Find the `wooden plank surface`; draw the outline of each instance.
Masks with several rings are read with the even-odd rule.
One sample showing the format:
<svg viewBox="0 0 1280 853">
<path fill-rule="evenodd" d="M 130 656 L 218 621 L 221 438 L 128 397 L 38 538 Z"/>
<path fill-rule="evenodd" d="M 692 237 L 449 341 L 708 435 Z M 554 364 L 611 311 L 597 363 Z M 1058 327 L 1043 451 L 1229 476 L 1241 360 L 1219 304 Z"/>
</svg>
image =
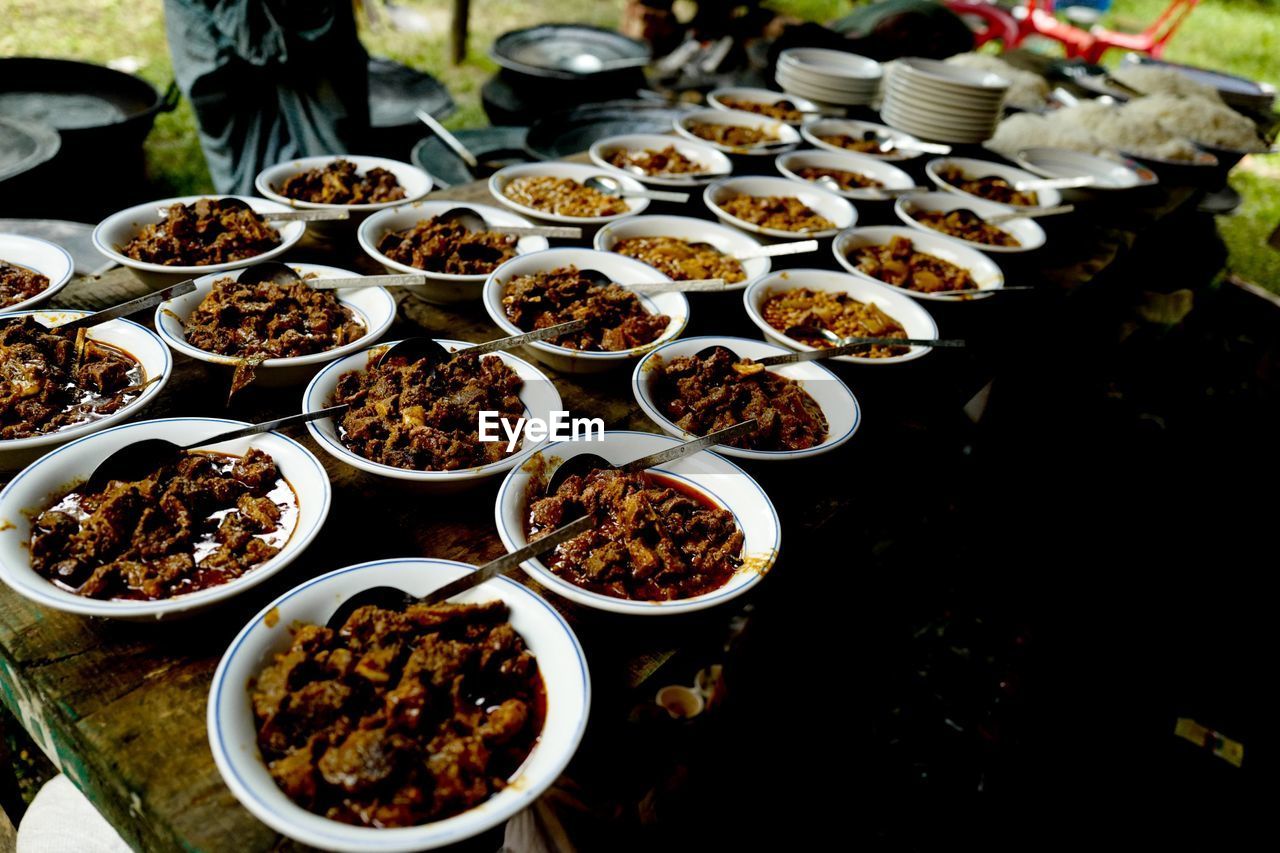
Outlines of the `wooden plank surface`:
<svg viewBox="0 0 1280 853">
<path fill-rule="evenodd" d="M 205 733 L 206 694 L 213 670 L 230 637 L 270 598 L 310 577 L 355 562 L 412 554 L 480 563 L 503 553 L 492 522 L 493 486 L 443 501 L 388 490 L 386 482 L 343 466 L 319 450 L 305 432 L 293 432 L 323 461 L 334 484 L 334 501 L 326 528 L 303 556 L 269 582 L 214 611 L 189 620 L 152 624 L 120 624 L 44 610 L 0 587 L 0 696 L 40 745 L 137 849 L 257 850 L 284 844 L 235 802 L 214 768 Z M 1082 285 L 1123 256 L 1140 233 L 1187 206 L 1190 191 L 1148 193 L 1141 206 L 1118 215 L 1099 215 L 1060 230 L 1048 249 L 1033 261 L 1012 259 L 1010 277 L 1044 284 L 1054 293 Z M 550 599 L 567 611 L 589 652 L 594 683 L 623 690 L 646 680 L 685 642 L 718 634 L 729 614 L 719 612 L 687 620 L 617 629 L 618 622 Z M 225 415 L 255 420 L 298 410 L 302 391 L 248 391 L 228 408 L 221 402 L 228 375 L 176 355 L 173 380 L 144 416 Z M 810 533 L 841 521 L 851 498 L 806 468 L 755 471 L 780 509 L 788 537 L 800 530 Z M 571 379 L 548 370 L 572 413 L 603 418 L 608 428 L 656 431 L 632 401 L 627 373 Z M 401 294 L 399 317 L 389 339 L 421 331 L 479 342 L 499 335 L 478 302 L 440 308 Z M 931 357 L 910 375 L 945 405 L 957 408 L 989 379 L 995 364 L 978 348 L 949 360 Z M 98 308 L 146 292 L 127 270 L 116 269 L 97 279 L 77 279 L 54 300 L 57 307 Z M 760 337 L 744 316 L 738 295 L 708 294 L 693 300 L 691 335 L 712 332 Z M 876 368 L 866 372 L 897 378 L 888 380 L 860 374 L 850 380 L 884 433 L 911 407 L 894 410 L 895 392 L 883 389 L 909 374 Z M 978 336 L 984 328 L 1006 328 L 1009 308 L 998 299 L 966 315 L 938 310 L 943 333 Z M 381 271 L 351 243 L 344 245 L 305 244 L 290 259 L 328 263 L 362 272 Z M 437 192 L 438 197 L 488 201 L 483 183 Z M 835 267 L 826 245 L 822 254 L 791 259 L 789 265 Z M 863 211 L 864 223 L 891 220 L 883 206 Z M 824 465 L 846 465 L 864 446 L 833 455 Z M 687 214 L 707 216 L 696 198 Z M 614 712 L 598 702 L 593 714 Z M 889 401 L 874 410 L 865 400 Z"/>
</svg>

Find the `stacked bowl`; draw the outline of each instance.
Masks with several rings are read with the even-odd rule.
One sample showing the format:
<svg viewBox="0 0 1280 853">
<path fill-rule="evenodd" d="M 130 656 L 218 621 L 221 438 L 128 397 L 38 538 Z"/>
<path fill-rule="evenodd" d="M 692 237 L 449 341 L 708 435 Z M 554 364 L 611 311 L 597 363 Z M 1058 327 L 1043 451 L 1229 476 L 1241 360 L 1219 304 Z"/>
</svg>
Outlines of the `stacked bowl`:
<svg viewBox="0 0 1280 853">
<path fill-rule="evenodd" d="M 1004 99 L 1010 84 L 1008 80 L 996 74 L 922 58 L 905 58 L 894 63 L 887 79 L 881 106 L 881 117 L 887 125 L 926 139 L 951 143 L 979 143 L 991 137 L 1000 118 Z"/>
<path fill-rule="evenodd" d="M 792 48 L 781 52 L 777 60 L 775 75 L 778 85 L 789 94 L 810 100 L 821 107 L 847 107 L 871 104 L 877 96 L 883 72 L 882 66 L 874 60 L 844 51 L 816 48 Z"/>
</svg>

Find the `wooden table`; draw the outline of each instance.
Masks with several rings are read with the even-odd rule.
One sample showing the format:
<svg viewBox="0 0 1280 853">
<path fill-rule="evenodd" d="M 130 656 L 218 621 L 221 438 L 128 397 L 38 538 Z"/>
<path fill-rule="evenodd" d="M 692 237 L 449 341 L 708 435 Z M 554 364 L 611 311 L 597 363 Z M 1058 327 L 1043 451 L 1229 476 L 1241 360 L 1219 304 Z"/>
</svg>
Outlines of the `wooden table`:
<svg viewBox="0 0 1280 853">
<path fill-rule="evenodd" d="M 493 486 L 444 501 L 386 492 L 385 482 L 359 473 L 329 457 L 302 431 L 295 432 L 328 468 L 335 496 L 326 528 L 303 556 L 269 582 L 208 614 L 181 622 L 122 624 L 45 610 L 0 587 L 0 690 L 5 704 L 57 766 L 80 787 L 130 844 L 139 849 L 257 850 L 282 844 L 276 835 L 236 803 L 214 767 L 205 736 L 206 696 L 213 670 L 229 639 L 266 601 L 310 577 L 347 564 L 389 557 L 430 556 L 480 563 L 504 553 L 492 524 Z M 937 312 L 944 336 L 966 336 L 975 345 L 966 353 L 936 354 L 904 370 L 882 366 L 844 374 L 863 402 L 866 425 L 854 441 L 819 464 L 752 468 L 780 509 L 787 543 L 779 566 L 749 599 L 762 608 L 804 576 L 797 556 L 820 551 L 830 543 L 829 532 L 848 528 L 851 499 L 829 475 L 850 466 L 886 465 L 893 443 L 926 430 L 944 430 L 961 415 L 961 407 L 998 372 L 1010 338 L 1033 323 L 1010 323 L 1010 317 L 1055 313 L 1062 294 L 1088 282 L 1124 257 L 1142 232 L 1186 207 L 1191 191 L 1153 192 L 1125 212 L 1104 208 L 1073 223 L 1050 222 L 1050 246 L 1035 258 L 1006 264 L 1011 279 L 1045 284 L 1045 296 L 995 298 L 984 304 L 945 306 Z M 625 622 L 578 610 L 552 597 L 569 614 L 587 647 L 597 696 L 592 719 L 625 713 L 625 698 L 682 648 L 717 641 L 737 607 L 690 619 Z M 255 420 L 297 411 L 301 392 L 248 391 L 228 409 L 222 402 L 226 376 L 207 373 L 205 365 L 177 356 L 170 385 L 144 416 L 225 415 Z M 632 400 L 626 373 L 571 379 L 549 370 L 570 412 L 604 419 L 607 427 L 656 431 Z M 480 342 L 499 334 L 478 303 L 438 308 L 401 294 L 399 317 L 389 339 L 420 331 Z M 124 268 L 95 279 L 74 281 L 53 302 L 60 308 L 99 308 L 145 292 Z M 758 337 L 735 296 L 698 294 L 688 335 L 716 332 Z M 292 257 L 372 272 L 379 270 L 352 245 L 337 247 L 309 244 Z M 488 192 L 479 183 L 439 192 L 435 196 L 485 201 Z M 822 254 L 791 259 L 791 266 L 835 266 L 825 245 Z M 863 224 L 893 215 L 862 206 Z M 994 329 L 1002 339 L 1000 349 L 980 345 Z M 691 215 L 707 215 L 697 198 L 689 205 Z"/>
</svg>

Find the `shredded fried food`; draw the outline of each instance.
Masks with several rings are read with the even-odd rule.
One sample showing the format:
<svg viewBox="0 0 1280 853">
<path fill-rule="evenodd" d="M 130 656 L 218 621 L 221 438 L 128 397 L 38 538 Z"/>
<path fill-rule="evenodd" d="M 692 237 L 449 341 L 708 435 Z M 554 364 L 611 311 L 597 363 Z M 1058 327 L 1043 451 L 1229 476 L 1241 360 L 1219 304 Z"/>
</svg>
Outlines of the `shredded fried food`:
<svg viewBox="0 0 1280 853">
<path fill-rule="evenodd" d="M 798 327 L 829 330 L 841 338 L 854 337 L 907 338 L 906 331 L 900 323 L 873 303 L 864 303 L 843 292 L 832 292 L 801 287 L 771 294 L 762 305 L 761 314 L 770 326 L 817 348 L 827 348 L 835 345 L 819 335 L 804 336 L 788 330 Z M 858 357 L 873 358 L 884 358 L 908 353 L 907 347 L 873 345 L 859 352 Z"/>
<path fill-rule="evenodd" d="M 778 136 L 764 128 L 713 122 L 689 122 L 685 127 L 697 137 L 728 147 L 743 148 L 755 146 L 767 142 L 778 141 Z"/>
<path fill-rule="evenodd" d="M 800 383 L 771 371 L 749 359 L 737 360 L 726 348 L 716 348 L 708 357 L 682 356 L 654 366 L 654 396 L 665 415 L 688 434 L 701 435 L 755 418 L 759 425 L 752 434 L 734 440 L 733 446 L 766 451 L 792 451 L 814 447 L 823 442 L 828 432 L 828 423 L 819 405 Z"/>
<path fill-rule="evenodd" d="M 437 216 L 402 231 L 389 232 L 379 241 L 378 250 L 390 259 L 425 271 L 454 275 L 486 275 L 516 255 L 517 236 L 488 231 L 469 231 L 459 222 L 443 222 Z"/>
<path fill-rule="evenodd" d="M 931 254 L 915 250 L 912 240 L 903 237 L 895 237 L 887 244 L 856 248 L 849 256 L 862 272 L 889 284 L 926 293 L 947 291 L 977 289 L 977 284 L 967 270 Z"/>
<path fill-rule="evenodd" d="M 61 496 L 33 522 L 31 540 L 32 569 L 60 587 L 81 596 L 100 599 L 158 600 L 217 586 L 237 578 L 275 556 L 288 541 L 298 521 L 298 499 L 270 455 L 253 448 L 243 457 L 205 452 L 184 452 L 138 481 L 112 480 L 103 486 L 77 489 Z"/>
<path fill-rule="evenodd" d="M 346 345 L 364 336 L 367 330 L 354 312 L 339 301 L 333 290 L 317 290 L 302 282 L 283 284 L 268 282 L 247 284 L 226 276 L 215 281 L 210 291 L 183 324 L 187 341 L 202 350 L 223 355 L 241 357 L 291 358 L 322 352 Z"/>
<path fill-rule="evenodd" d="M 864 131 L 861 135 L 841 134 L 834 134 L 820 135 L 816 138 L 830 145 L 847 150 L 863 153 L 879 154 L 884 153 L 880 151 L 881 139 L 873 131 Z"/>
<path fill-rule="evenodd" d="M 0 259 L 0 308 L 11 306 L 36 296 L 50 286 L 50 279 L 37 271 Z"/>
<path fill-rule="evenodd" d="M 573 266 L 547 272 L 515 277 L 507 283 L 502 302 L 505 313 L 509 320 L 522 329 L 530 331 L 580 319 L 588 320 L 586 328 L 554 340 L 557 345 L 571 349 L 591 351 L 618 351 L 635 348 L 653 342 L 665 332 L 670 323 L 669 316 L 649 313 L 634 293 L 615 283 L 603 286 L 591 283 Z"/>
<path fill-rule="evenodd" d="M 312 203 L 351 205 L 384 203 L 406 198 L 406 193 L 393 173 L 380 167 L 371 168 L 363 175 L 358 175 L 355 163 L 340 157 L 322 167 L 314 168 L 288 177 L 272 190 L 288 198 Z"/>
<path fill-rule="evenodd" d="M 802 233 L 836 229 L 835 223 L 817 213 L 798 198 L 790 196 L 754 196 L 739 193 L 720 203 L 720 207 L 730 215 L 764 228 Z"/>
<path fill-rule="evenodd" d="M 612 245 L 611 251 L 640 260 L 654 267 L 672 279 L 678 281 L 711 278 L 721 278 L 728 283 L 742 282 L 746 277 L 745 271 L 740 261 L 721 252 L 709 243 L 693 243 L 678 238 L 658 236 L 622 238 Z"/>
<path fill-rule="evenodd" d="M 169 266 L 198 266 L 233 262 L 267 252 L 281 244 L 280 234 L 259 215 L 251 210 L 231 206 L 215 199 L 201 199 L 191 204 L 175 204 L 170 207 L 160 222 L 144 226 L 139 233 L 120 249 L 121 253 L 138 261 Z"/>
<path fill-rule="evenodd" d="M 988 223 L 972 211 L 961 208 L 949 212 L 924 210 L 911 212 L 911 216 L 917 221 L 937 231 L 960 239 L 985 245 L 1008 247 L 1017 247 L 1021 245 L 1017 238 L 1007 231 Z"/>
<path fill-rule="evenodd" d="M 727 583 L 740 566 L 744 537 L 731 514 L 694 489 L 652 473 L 628 473 L 609 468 L 567 478 L 553 496 L 530 496 L 528 536 L 531 540 L 588 513 L 597 521 L 594 528 L 564 543 L 543 561 L 551 571 L 572 583 L 598 593 L 624 599 L 656 601 L 682 599 L 711 592 Z"/>
<path fill-rule="evenodd" d="M 1029 191 L 1017 191 L 1009 181 L 993 175 L 977 177 L 972 177 L 961 168 L 953 166 L 948 166 L 938 171 L 939 177 L 948 184 L 969 194 L 998 203 L 1016 206 L 1035 206 L 1039 203 L 1037 193 Z"/>
<path fill-rule="evenodd" d="M 498 356 L 482 357 L 462 351 L 433 371 L 425 359 L 407 362 L 397 356 L 382 364 L 373 359 L 365 369 L 344 373 L 338 380 L 331 404 L 350 403 L 339 424 L 340 441 L 355 453 L 377 463 L 412 470 L 457 470 L 498 462 L 510 455 L 505 441 L 481 441 L 479 434 L 479 412 L 492 410 L 513 424 L 525 414 L 519 393 L 524 381 Z"/>
<path fill-rule="evenodd" d="M 627 170 L 632 167 L 638 168 L 649 176 L 672 175 L 680 175 L 703 172 L 707 169 L 703 164 L 685 156 L 672 144 L 660 150 L 646 149 L 636 150 L 617 149 L 607 156 L 606 161 L 619 169 Z"/>
<path fill-rule="evenodd" d="M 790 123 L 799 123 L 804 119 L 805 113 L 798 109 L 792 101 L 785 99 L 769 102 L 729 97 L 718 97 L 718 101 L 730 109 L 762 115 Z"/>
<path fill-rule="evenodd" d="M 884 186 L 883 182 L 860 173 L 846 170 L 818 167 L 803 167 L 794 171 L 798 176 L 806 180 L 816 182 L 823 178 L 830 178 L 842 190 L 849 190 L 867 188 L 880 188 Z"/>
<path fill-rule="evenodd" d="M 570 217 L 591 217 L 614 216 L 626 213 L 631 209 L 624 199 L 604 194 L 571 178 L 544 176 L 521 176 L 510 180 L 503 188 L 504 195 L 516 203 L 533 209 Z"/>
<path fill-rule="evenodd" d="M 249 688 L 260 750 L 275 783 L 297 805 L 334 821 L 377 828 L 410 827 L 450 817 L 481 804 L 503 788 L 529 756 L 542 730 L 547 701 L 538 663 L 509 621 L 507 606 L 499 600 L 477 604 L 415 604 L 401 613 L 369 606 L 358 609 L 337 632 L 314 624 L 296 625 L 291 646 L 265 666 Z"/>
</svg>

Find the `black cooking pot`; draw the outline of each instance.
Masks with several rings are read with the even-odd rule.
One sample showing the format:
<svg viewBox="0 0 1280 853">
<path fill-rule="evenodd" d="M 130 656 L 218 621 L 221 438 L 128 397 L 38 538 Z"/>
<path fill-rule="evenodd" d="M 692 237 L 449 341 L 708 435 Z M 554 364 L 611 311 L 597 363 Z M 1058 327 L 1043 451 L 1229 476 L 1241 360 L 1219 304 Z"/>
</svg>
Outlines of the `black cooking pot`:
<svg viewBox="0 0 1280 853">
<path fill-rule="evenodd" d="M 137 77 L 102 66 L 68 60 L 20 57 L 0 59 L 0 115 L 13 121 L 49 125 L 61 135 L 61 148 L 54 159 L 40 168 L 39 192 L 23 191 L 21 214 L 94 219 L 146 196 L 143 144 L 158 113 L 170 111 L 177 105 L 178 89 L 172 84 L 162 97 L 152 85 Z"/>
</svg>

